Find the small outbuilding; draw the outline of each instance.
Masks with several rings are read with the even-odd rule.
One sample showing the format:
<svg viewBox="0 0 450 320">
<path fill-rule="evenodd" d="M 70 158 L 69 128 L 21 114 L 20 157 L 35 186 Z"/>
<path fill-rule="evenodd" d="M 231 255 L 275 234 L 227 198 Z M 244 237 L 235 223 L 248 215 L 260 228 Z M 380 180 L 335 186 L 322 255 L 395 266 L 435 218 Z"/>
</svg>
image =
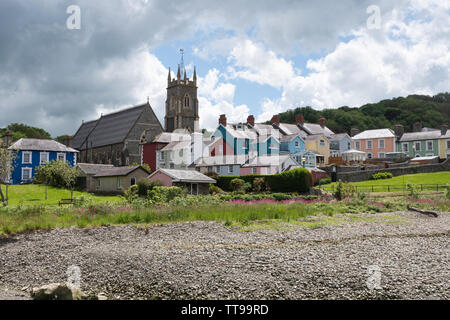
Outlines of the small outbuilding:
<svg viewBox="0 0 450 320">
<path fill-rule="evenodd" d="M 209 194 L 209 188 L 210 184 L 215 184 L 216 180 L 209 177 L 195 170 L 188 170 L 166 169 L 160 168 L 148 177 L 149 181 L 154 181 L 158 180 L 162 182 L 165 186 L 176 186 L 184 188 L 187 188 L 190 193 L 194 195 L 203 194 Z"/>
<path fill-rule="evenodd" d="M 104 193 L 121 193 L 126 190 L 132 185 L 136 184 L 139 179 L 148 177 L 149 172 L 141 166 L 128 166 L 120 167 L 104 168 L 96 173 L 94 177 L 96 185 L 95 192 Z"/>
</svg>

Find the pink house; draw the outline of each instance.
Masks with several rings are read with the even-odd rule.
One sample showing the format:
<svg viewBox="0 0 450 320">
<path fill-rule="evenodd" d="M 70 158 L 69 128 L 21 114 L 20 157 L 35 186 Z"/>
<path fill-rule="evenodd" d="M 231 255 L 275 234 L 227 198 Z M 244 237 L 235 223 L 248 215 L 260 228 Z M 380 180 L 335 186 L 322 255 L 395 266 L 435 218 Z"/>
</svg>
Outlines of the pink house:
<svg viewBox="0 0 450 320">
<path fill-rule="evenodd" d="M 190 194 L 198 195 L 199 194 L 209 194 L 209 185 L 217 181 L 197 171 L 193 170 L 188 170 L 166 169 L 160 168 L 147 178 L 151 181 L 158 181 L 162 182 L 166 186 L 176 186 L 184 188 L 187 188 Z"/>
<path fill-rule="evenodd" d="M 362 151 L 366 153 L 368 159 L 375 158 L 385 158 L 386 153 L 393 152 L 395 151 L 395 135 L 393 130 L 389 129 L 377 129 L 373 130 L 367 130 L 360 133 L 352 137 L 353 143 L 353 148 L 357 150 Z"/>
</svg>

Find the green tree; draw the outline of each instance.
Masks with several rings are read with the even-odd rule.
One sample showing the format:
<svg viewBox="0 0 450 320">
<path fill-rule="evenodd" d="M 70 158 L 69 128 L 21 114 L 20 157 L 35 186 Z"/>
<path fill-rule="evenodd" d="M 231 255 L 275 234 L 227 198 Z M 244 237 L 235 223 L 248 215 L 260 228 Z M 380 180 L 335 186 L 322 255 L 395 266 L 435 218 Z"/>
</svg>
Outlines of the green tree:
<svg viewBox="0 0 450 320">
<path fill-rule="evenodd" d="M 1 200 L 3 204 L 5 204 L 7 200 L 4 195 L 2 189 L 2 184 L 9 183 L 9 178 L 11 175 L 13 170 L 13 166 L 16 155 L 14 153 L 7 149 L 0 148 L 0 200 Z"/>
</svg>

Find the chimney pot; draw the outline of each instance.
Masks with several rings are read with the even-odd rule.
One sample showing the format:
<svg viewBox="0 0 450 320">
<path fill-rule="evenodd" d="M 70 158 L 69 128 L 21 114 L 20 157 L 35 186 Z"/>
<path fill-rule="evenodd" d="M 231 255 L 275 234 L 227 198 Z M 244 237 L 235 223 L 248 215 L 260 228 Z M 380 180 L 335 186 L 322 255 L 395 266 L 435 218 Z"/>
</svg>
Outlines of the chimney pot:
<svg viewBox="0 0 450 320">
<path fill-rule="evenodd" d="M 303 127 L 304 123 L 304 116 L 302 114 L 298 114 L 300 115 L 297 115 L 296 119 L 296 123 L 299 124 L 301 124 Z"/>
<path fill-rule="evenodd" d="M 325 127 L 326 119 L 323 117 L 322 116 L 319 120 L 319 123 L 322 128 L 324 128 Z"/>
<path fill-rule="evenodd" d="M 272 124 L 276 124 L 278 126 L 280 123 L 280 116 L 278 115 L 274 115 L 271 120 Z"/>
<path fill-rule="evenodd" d="M 422 127 L 421 122 L 416 122 L 415 124 L 414 122 L 413 128 L 413 132 L 420 132 L 422 131 Z"/>
<path fill-rule="evenodd" d="M 355 128 L 352 128 L 350 132 L 350 136 L 353 137 L 359 133 L 360 132 L 359 129 Z"/>
<path fill-rule="evenodd" d="M 219 124 L 222 124 L 225 128 L 227 125 L 227 119 L 225 114 L 221 114 L 223 115 L 220 115 L 219 122 Z"/>
<path fill-rule="evenodd" d="M 247 119 L 247 124 L 250 124 L 253 128 L 255 124 L 255 119 L 253 115 L 249 115 Z"/>
<path fill-rule="evenodd" d="M 445 124 L 442 124 L 441 127 L 441 135 L 446 135 L 448 128 L 449 127 Z"/>
</svg>

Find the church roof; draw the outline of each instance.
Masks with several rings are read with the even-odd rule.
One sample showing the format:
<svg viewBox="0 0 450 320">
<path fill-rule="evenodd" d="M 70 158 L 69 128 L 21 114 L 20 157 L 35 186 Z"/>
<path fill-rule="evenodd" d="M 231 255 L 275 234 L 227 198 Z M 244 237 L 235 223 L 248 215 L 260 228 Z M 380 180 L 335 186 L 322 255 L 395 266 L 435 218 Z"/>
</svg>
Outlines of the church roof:
<svg viewBox="0 0 450 320">
<path fill-rule="evenodd" d="M 94 148 L 123 142 L 130 131 L 146 107 L 150 107 L 148 103 L 133 107 L 113 113 L 103 115 L 97 120 L 83 123 L 73 138 L 73 144 L 74 148 L 79 149 Z"/>
</svg>

